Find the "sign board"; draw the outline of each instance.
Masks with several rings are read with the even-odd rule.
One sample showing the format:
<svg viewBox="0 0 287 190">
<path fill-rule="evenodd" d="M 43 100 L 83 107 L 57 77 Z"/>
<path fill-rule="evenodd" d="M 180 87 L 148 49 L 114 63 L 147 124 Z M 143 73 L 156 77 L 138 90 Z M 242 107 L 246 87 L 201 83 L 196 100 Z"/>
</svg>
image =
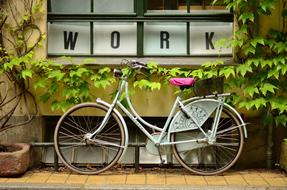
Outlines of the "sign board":
<svg viewBox="0 0 287 190">
<path fill-rule="evenodd" d="M 190 23 L 190 55 L 217 55 L 215 54 L 227 55 L 232 54 L 232 48 L 222 49 L 216 48 L 215 43 L 220 39 L 224 38 L 228 38 L 232 36 L 233 27 L 232 23 L 222 23 L 207 22 L 203 23 Z"/>
<path fill-rule="evenodd" d="M 109 23 L 97 22 L 99 23 L 94 23 L 94 54 L 97 55 L 136 55 L 137 46 L 137 36 L 136 38 L 137 30 L 136 23 Z"/>
<path fill-rule="evenodd" d="M 90 27 L 89 23 L 61 23 L 57 22 L 57 23 L 48 24 L 48 53 L 53 54 L 90 54 Z"/>
<path fill-rule="evenodd" d="M 151 22 L 149 23 L 145 23 L 144 28 L 144 55 L 185 55 L 187 54 L 186 43 L 186 23 L 165 23 Z"/>
<path fill-rule="evenodd" d="M 92 27 L 89 23 L 77 22 L 79 23 L 71 22 L 62 23 L 58 22 L 49 23 L 48 42 L 48 54 L 77 54 L 100 55 L 129 55 L 136 56 L 137 50 L 137 22 L 94 22 Z M 143 47 L 144 55 L 149 56 L 173 55 L 184 56 L 188 55 L 187 48 L 188 44 L 187 42 L 189 36 L 189 48 L 191 56 L 218 55 L 228 55 L 232 54 L 232 48 L 220 49 L 215 46 L 216 41 L 222 38 L 228 38 L 232 36 L 233 24 L 231 23 L 215 22 L 190 22 L 189 27 L 189 33 L 187 33 L 187 24 L 184 22 L 146 22 L 144 25 L 144 33 L 143 37 L 144 43 Z M 92 43 L 94 47 L 90 47 Z"/>
</svg>

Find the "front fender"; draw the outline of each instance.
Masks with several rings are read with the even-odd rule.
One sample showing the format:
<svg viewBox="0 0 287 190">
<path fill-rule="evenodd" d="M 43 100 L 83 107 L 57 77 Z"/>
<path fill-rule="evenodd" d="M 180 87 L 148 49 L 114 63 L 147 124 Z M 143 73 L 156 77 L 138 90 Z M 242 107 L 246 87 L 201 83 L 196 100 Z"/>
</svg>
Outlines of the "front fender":
<svg viewBox="0 0 287 190">
<path fill-rule="evenodd" d="M 121 160 L 127 149 L 129 140 L 128 137 L 128 131 L 126 123 L 124 119 L 117 109 L 115 107 L 113 110 L 114 112 L 120 120 L 122 122 L 124 130 L 125 140 L 124 146 L 125 146 L 124 150 L 120 158 L 119 157 L 119 161 Z M 111 104 L 108 103 L 104 101 L 99 98 L 96 99 L 96 103 L 97 103 L 104 106 L 108 108 L 111 107 Z"/>
</svg>

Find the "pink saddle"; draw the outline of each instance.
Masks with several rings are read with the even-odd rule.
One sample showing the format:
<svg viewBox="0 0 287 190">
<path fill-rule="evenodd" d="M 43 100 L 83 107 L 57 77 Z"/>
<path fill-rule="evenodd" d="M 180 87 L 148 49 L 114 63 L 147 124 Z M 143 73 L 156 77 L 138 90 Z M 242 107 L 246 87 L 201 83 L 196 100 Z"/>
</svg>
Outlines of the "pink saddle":
<svg viewBox="0 0 287 190">
<path fill-rule="evenodd" d="M 171 82 L 169 83 L 173 85 L 182 87 L 183 86 L 193 86 L 195 83 L 195 79 L 193 78 L 172 78 L 168 81 Z"/>
</svg>

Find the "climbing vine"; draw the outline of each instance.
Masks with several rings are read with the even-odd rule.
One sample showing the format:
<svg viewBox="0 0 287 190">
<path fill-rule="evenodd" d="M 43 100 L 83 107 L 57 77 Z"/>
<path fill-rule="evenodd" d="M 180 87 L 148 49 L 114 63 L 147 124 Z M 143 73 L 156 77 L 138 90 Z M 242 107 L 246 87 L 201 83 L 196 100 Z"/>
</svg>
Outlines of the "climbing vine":
<svg viewBox="0 0 287 190">
<path fill-rule="evenodd" d="M 218 42 L 216 46 L 223 47 L 232 47 L 235 53 L 234 58 L 234 64 L 226 65 L 221 61 L 215 61 L 203 64 L 199 69 L 193 70 L 186 68 L 168 68 L 162 67 L 151 61 L 148 66 L 151 70 L 143 77 L 134 77 L 134 86 L 151 90 L 160 89 L 161 85 L 171 77 L 187 77 L 192 76 L 198 79 L 221 77 L 225 78 L 225 86 L 228 90 L 233 92 L 232 100 L 238 107 L 248 109 L 258 109 L 264 111 L 266 124 L 286 125 L 287 119 L 287 100 L 286 96 L 287 86 L 286 73 L 287 75 L 287 39 L 286 19 L 287 13 L 287 5 L 286 0 L 281 1 L 283 6 L 281 16 L 282 25 L 281 29 L 272 29 L 266 34 L 262 34 L 258 32 L 258 18 L 262 16 L 270 16 L 275 5 L 279 1 L 273 0 L 224 0 L 228 10 L 234 12 L 234 19 L 237 26 L 233 36 L 229 39 L 223 39 Z M 39 88 L 41 93 L 37 93 L 37 98 L 45 102 L 50 100 L 52 109 L 60 109 L 64 110 L 74 104 L 85 101 L 90 101 L 93 96 L 91 92 L 91 88 L 106 88 L 116 81 L 112 76 L 111 68 L 107 67 L 94 67 L 86 66 L 87 63 L 95 63 L 95 60 L 85 59 L 81 64 L 75 64 L 71 58 L 63 58 L 69 65 L 58 64 L 48 59 L 38 60 L 34 59 L 35 48 L 41 46 L 46 37 L 35 23 L 42 13 L 42 0 L 27 0 L 22 1 L 27 8 L 21 16 L 16 17 L 16 13 L 12 18 L 12 22 L 3 25 L 9 36 L 2 35 L 6 41 L 12 45 L 13 51 L 1 43 L 1 73 L 7 75 L 14 80 L 19 89 L 25 89 L 21 95 L 29 93 L 29 82 L 33 81 L 33 86 L 37 91 Z M 37 33 L 38 38 L 32 44 L 28 43 L 31 36 L 31 30 L 34 37 Z M 1 23 L 7 23 L 4 11 L 1 11 Z M 14 10 L 13 5 L 8 3 L 8 10 Z M 239 91 L 243 93 L 235 93 Z"/>
</svg>

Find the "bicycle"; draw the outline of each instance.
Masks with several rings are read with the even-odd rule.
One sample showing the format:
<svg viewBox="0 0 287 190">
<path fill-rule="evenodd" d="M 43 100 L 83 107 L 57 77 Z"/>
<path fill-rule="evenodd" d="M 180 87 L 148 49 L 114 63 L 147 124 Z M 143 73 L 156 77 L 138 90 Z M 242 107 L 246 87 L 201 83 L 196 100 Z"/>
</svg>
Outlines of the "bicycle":
<svg viewBox="0 0 287 190">
<path fill-rule="evenodd" d="M 98 98 L 96 102 L 79 104 L 69 109 L 59 120 L 56 126 L 54 137 L 55 150 L 63 164 L 70 169 L 81 174 L 97 174 L 107 170 L 120 160 L 126 151 L 128 144 L 128 131 L 126 123 L 122 115 L 117 109 L 117 107 L 147 136 L 148 140 L 146 147 L 149 152 L 159 155 L 162 164 L 164 162 L 161 155 L 166 154 L 171 150 L 181 165 L 192 172 L 202 175 L 214 175 L 225 171 L 231 167 L 237 160 L 242 150 L 244 137 L 247 137 L 246 125 L 238 112 L 224 101 L 230 93 L 214 94 L 203 96 L 196 96 L 188 99 L 182 100 L 182 93 L 177 96 L 169 114 L 163 127 L 159 127 L 151 124 L 140 117 L 135 110 L 129 97 L 128 78 L 132 72 L 144 69 L 148 69 L 146 64 L 135 61 L 127 61 L 129 71 L 126 75 L 120 70 L 114 69 L 114 76 L 119 79 L 119 86 L 116 94 L 111 104 L 108 103 Z M 170 83 L 176 86 L 179 86 L 181 90 L 192 87 L 195 83 L 194 78 L 171 78 Z M 121 103 L 120 98 L 123 92 L 129 108 L 127 108 Z M 155 132 L 150 132 L 146 127 L 150 128 Z M 84 155 L 89 153 L 89 157 Z M 88 158 L 93 156 L 93 160 Z"/>
</svg>

